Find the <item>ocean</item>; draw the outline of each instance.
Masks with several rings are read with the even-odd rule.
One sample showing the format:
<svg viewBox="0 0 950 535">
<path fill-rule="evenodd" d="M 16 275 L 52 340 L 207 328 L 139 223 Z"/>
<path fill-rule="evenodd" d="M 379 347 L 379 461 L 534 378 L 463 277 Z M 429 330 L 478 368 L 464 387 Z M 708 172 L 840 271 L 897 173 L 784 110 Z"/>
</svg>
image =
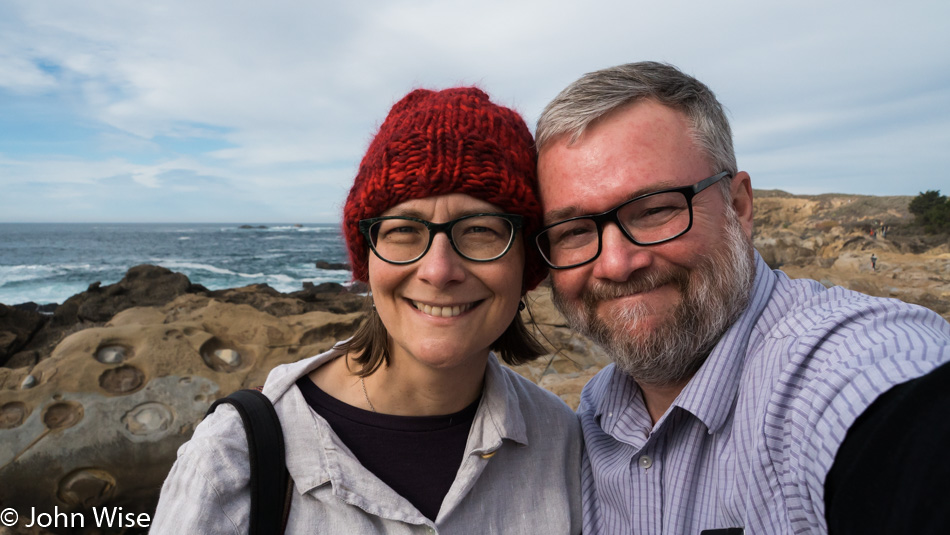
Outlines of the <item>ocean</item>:
<svg viewBox="0 0 950 535">
<path fill-rule="evenodd" d="M 304 282 L 330 282 L 347 283 L 350 279 L 350 271 L 317 269 L 316 261 L 335 263 L 348 262 L 345 244 L 337 224 L 289 225 L 253 225 L 250 229 L 238 224 L 36 224 L 0 223 L 0 303 L 10 305 L 29 302 L 60 304 L 73 295 L 85 291 L 92 282 L 101 282 L 103 286 L 118 282 L 130 267 L 141 264 L 154 264 L 185 274 L 193 282 L 213 290 L 265 283 L 282 293 L 301 290 Z"/>
</svg>

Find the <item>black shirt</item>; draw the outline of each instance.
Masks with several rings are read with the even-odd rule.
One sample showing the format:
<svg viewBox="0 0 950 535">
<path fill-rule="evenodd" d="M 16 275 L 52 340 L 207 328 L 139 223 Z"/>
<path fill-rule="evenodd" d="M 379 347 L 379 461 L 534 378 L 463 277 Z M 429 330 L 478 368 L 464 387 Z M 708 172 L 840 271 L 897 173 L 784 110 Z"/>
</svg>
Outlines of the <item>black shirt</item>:
<svg viewBox="0 0 950 535">
<path fill-rule="evenodd" d="M 350 406 L 325 393 L 312 382 L 308 376 L 303 376 L 296 383 L 310 406 L 327 421 L 333 430 L 352 452 L 362 465 L 411 503 L 425 516 L 434 521 L 461 465 L 468 436 L 480 399 L 458 412 L 450 415 L 420 417 L 385 415 Z"/>
<path fill-rule="evenodd" d="M 826 516 L 830 535 L 871 535 L 882 534 L 944 535 L 950 533 L 950 461 L 946 460 L 950 452 L 950 364 L 945 364 L 923 376 L 892 388 L 872 403 L 850 428 L 836 456 L 825 483 Z"/>
</svg>

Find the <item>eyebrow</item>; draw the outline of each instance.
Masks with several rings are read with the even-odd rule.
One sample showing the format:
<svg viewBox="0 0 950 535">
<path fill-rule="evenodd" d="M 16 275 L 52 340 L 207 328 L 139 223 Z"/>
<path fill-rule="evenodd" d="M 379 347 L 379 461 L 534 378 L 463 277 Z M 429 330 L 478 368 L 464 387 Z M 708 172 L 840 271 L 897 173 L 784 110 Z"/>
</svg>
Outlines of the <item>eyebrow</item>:
<svg viewBox="0 0 950 535">
<path fill-rule="evenodd" d="M 575 217 L 588 216 L 603 212 L 596 212 L 584 211 L 577 205 L 571 205 L 544 213 L 544 224 L 551 224 Z M 671 189 L 675 189 L 689 186 L 676 186 L 667 181 L 637 190 L 623 200 L 611 206 L 608 210 L 634 199 L 648 194 Z"/>
<path fill-rule="evenodd" d="M 544 224 L 552 224 L 573 217 L 581 212 L 581 209 L 575 205 L 572 205 L 554 210 L 544 213 Z"/>
</svg>

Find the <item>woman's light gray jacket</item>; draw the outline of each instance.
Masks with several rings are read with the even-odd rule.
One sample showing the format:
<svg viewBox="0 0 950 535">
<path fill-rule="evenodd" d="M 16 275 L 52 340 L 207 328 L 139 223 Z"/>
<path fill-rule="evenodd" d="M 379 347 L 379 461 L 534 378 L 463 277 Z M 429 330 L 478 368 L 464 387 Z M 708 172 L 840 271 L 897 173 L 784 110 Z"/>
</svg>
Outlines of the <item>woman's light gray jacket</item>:
<svg viewBox="0 0 950 535">
<path fill-rule="evenodd" d="M 321 355 L 273 369 L 262 390 L 273 402 L 284 428 L 287 465 L 295 486 L 286 533 L 371 534 L 575 534 L 581 531 L 580 472 L 582 445 L 577 417 L 563 401 L 499 364 L 493 354 L 489 359 L 483 393 L 465 448 L 465 456 L 435 522 L 424 517 L 417 509 L 364 468 L 326 423 L 309 406 L 294 383 L 299 378 L 340 355 L 335 349 Z M 164 484 L 152 528 L 151 534 L 247 534 L 249 509 L 247 444 L 240 418 L 232 407 L 223 405 L 201 423 L 190 440 L 179 449 L 178 458 Z"/>
</svg>

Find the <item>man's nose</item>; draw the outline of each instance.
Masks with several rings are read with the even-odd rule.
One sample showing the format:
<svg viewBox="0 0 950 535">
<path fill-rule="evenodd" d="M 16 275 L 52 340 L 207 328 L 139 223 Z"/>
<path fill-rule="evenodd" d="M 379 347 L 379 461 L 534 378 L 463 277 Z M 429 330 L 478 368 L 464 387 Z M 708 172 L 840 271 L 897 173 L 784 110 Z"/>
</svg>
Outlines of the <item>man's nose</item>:
<svg viewBox="0 0 950 535">
<path fill-rule="evenodd" d="M 653 261 L 653 254 L 648 247 L 636 245 L 624 235 L 616 223 L 605 223 L 602 232 L 601 253 L 594 262 L 593 276 L 599 278 L 616 282 L 624 282 L 636 271 L 650 266 Z"/>
</svg>

